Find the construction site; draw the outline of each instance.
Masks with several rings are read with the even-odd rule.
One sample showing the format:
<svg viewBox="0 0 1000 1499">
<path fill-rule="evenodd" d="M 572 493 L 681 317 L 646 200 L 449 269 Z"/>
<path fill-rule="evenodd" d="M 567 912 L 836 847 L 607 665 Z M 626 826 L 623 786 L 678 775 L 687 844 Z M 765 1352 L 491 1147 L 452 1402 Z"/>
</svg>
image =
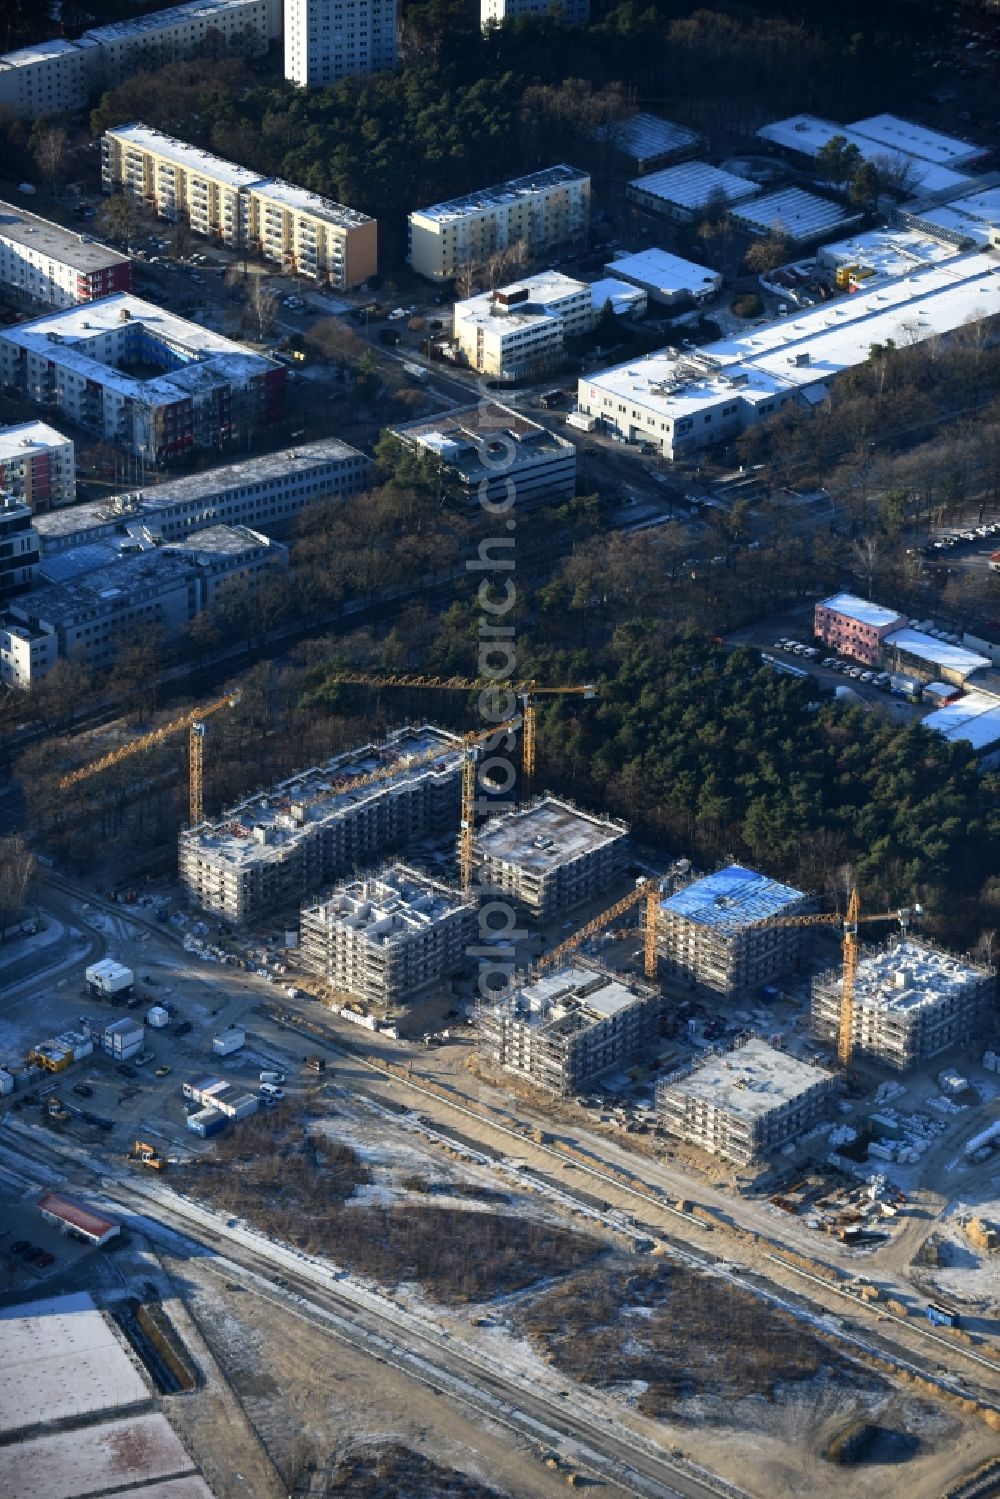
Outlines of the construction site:
<svg viewBox="0 0 1000 1499">
<path fill-rule="evenodd" d="M 473 858 L 480 887 L 508 895 L 537 920 L 543 924 L 613 886 L 622 870 L 627 831 L 624 823 L 580 810 L 567 801 L 543 795 L 523 807 L 488 820 L 476 833 Z"/>
<path fill-rule="evenodd" d="M 459 739 L 446 731 L 425 725 L 400 729 L 382 743 L 337 756 L 227 810 L 220 818 L 182 829 L 178 842 L 178 870 L 182 885 L 193 904 L 240 924 L 279 907 L 298 904 L 323 886 L 384 853 L 404 850 L 417 838 L 454 827 L 458 821 L 461 763 Z"/>
<path fill-rule="evenodd" d="M 663 999 L 655 988 L 630 979 L 626 984 L 620 977 L 589 962 L 573 964 L 530 979 L 494 1004 L 480 1005 L 477 1018 L 480 1058 L 554 1096 L 567 1097 L 584 1090 L 599 1076 L 642 1053 L 656 1038 Z"/>
<path fill-rule="evenodd" d="M 692 882 L 665 900 L 660 907 L 659 944 L 666 973 L 729 998 L 795 968 L 801 945 L 801 932 L 795 925 L 783 926 L 776 919 L 794 917 L 815 909 L 815 901 L 800 891 L 736 864 Z"/>
<path fill-rule="evenodd" d="M 960 958 L 908 937 L 860 955 L 854 977 L 851 1028 L 851 1049 L 898 1071 L 907 1070 L 953 1046 L 968 1044 L 985 1021 L 995 986 L 995 970 Z M 813 979 L 811 995 L 811 1025 L 814 1036 L 829 1042 L 839 1034 L 844 1001 L 842 969 L 829 969 Z"/>
<path fill-rule="evenodd" d="M 469 897 L 403 864 L 394 863 L 377 873 L 338 885 L 330 897 L 303 905 L 300 922 L 300 946 L 302 967 L 337 988 L 361 998 L 386 1013 L 461 970 L 467 964 L 467 950 L 475 925 L 474 904 Z"/>
</svg>

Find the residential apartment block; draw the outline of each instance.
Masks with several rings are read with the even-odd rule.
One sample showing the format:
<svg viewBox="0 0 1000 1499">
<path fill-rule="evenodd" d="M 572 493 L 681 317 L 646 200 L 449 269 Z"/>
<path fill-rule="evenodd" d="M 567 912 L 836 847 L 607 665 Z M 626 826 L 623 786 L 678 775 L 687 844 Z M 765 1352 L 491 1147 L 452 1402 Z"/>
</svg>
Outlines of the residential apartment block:
<svg viewBox="0 0 1000 1499">
<path fill-rule="evenodd" d="M 694 881 L 660 903 L 659 951 L 668 973 L 731 997 L 792 968 L 799 957 L 801 930 L 796 927 L 757 925 L 770 919 L 801 914 L 814 908 L 814 900 L 802 892 L 743 867 L 736 864 Z"/>
<path fill-rule="evenodd" d="M 327 980 L 334 987 L 356 995 L 384 1011 L 406 1003 L 441 984 L 469 963 L 465 953 L 476 928 L 474 904 L 468 896 L 397 862 L 380 872 L 339 885 L 330 896 L 302 907 L 300 925 L 300 951 L 303 968 Z"/>
<path fill-rule="evenodd" d="M 0 201 L 0 288 L 17 299 L 57 308 L 68 307 L 132 289 L 132 262 L 128 257 L 95 240 L 91 236 L 54 223 L 13 204 Z"/>
<path fill-rule="evenodd" d="M 201 236 L 253 252 L 291 272 L 310 277 L 341 290 L 359 286 L 377 271 L 377 222 L 366 215 L 277 179 L 271 179 L 136 122 L 108 130 L 102 140 L 102 185 L 106 194 L 118 191 L 152 208 L 167 221 L 185 220 Z"/>
<path fill-rule="evenodd" d="M 200 611 L 217 605 L 233 588 L 244 588 L 263 568 L 287 565 L 287 549 L 244 527 L 211 527 L 178 547 L 151 548 L 136 555 L 122 556 L 100 545 L 60 555 L 57 567 L 44 565 L 38 570 L 50 580 L 11 600 L 0 622 L 0 681 L 25 690 L 36 684 L 61 657 L 90 669 L 107 670 L 116 662 L 124 640 L 134 633 L 156 627 L 168 637 L 176 636 Z"/>
<path fill-rule="evenodd" d="M 536 505 L 565 503 L 575 495 L 577 454 L 572 442 L 500 403 L 483 401 L 476 406 L 458 409 L 391 429 L 393 436 L 436 456 L 451 479 L 460 485 L 466 506 L 478 508 L 483 501 L 495 506 L 514 507 L 521 511 Z"/>
<path fill-rule="evenodd" d="M 284 0 L 284 75 L 287 80 L 305 88 L 327 87 L 348 76 L 394 70 L 397 64 L 397 0 Z"/>
<path fill-rule="evenodd" d="M 282 406 L 285 367 L 205 328 L 131 295 L 117 295 L 0 330 L 0 382 L 34 403 L 60 411 L 80 427 L 154 463 L 168 462 L 197 449 L 215 447 L 274 419 Z"/>
<path fill-rule="evenodd" d="M 243 55 L 260 55 L 267 52 L 270 40 L 281 34 L 280 0 L 193 0 L 183 4 L 89 30 L 75 40 L 54 40 L 0 56 L 0 107 L 21 118 L 85 108 L 98 92 L 115 86 L 141 69 L 152 69 L 190 57 L 210 55 L 211 49 Z"/>
<path fill-rule="evenodd" d="M 197 529 L 214 524 L 242 524 L 271 534 L 288 532 L 305 507 L 358 493 L 367 485 L 371 462 L 364 454 L 337 439 L 329 438 L 241 461 L 231 465 L 170 479 L 160 484 L 74 505 L 72 509 L 39 516 L 37 523 L 45 556 L 90 542 L 110 542 L 119 547 L 138 541 L 178 542 Z M 9 434 L 0 433 L 0 455 Z"/>
<path fill-rule="evenodd" d="M 39 542 L 30 508 L 24 501 L 0 494 L 0 600 L 7 600 L 29 589 L 36 575 L 39 559 Z"/>
<path fill-rule="evenodd" d="M 532 980 L 493 1003 L 482 1003 L 478 1010 L 479 1053 L 483 1060 L 557 1097 L 571 1096 L 589 1087 L 598 1076 L 639 1056 L 657 1037 L 663 998 L 654 989 L 630 977 L 628 981 L 593 964 L 580 962 Z"/>
<path fill-rule="evenodd" d="M 863 952 L 857 965 L 852 1013 L 852 1048 L 902 1072 L 954 1045 L 964 1044 L 980 1035 L 994 999 L 995 971 L 906 937 L 891 943 L 883 950 Z M 817 976 L 812 984 L 811 1027 L 815 1036 L 828 1041 L 837 1041 L 842 1001 L 842 972 L 839 966 Z"/>
<path fill-rule="evenodd" d="M 882 643 L 887 636 L 907 626 L 906 618 L 897 612 L 856 596 L 842 593 L 835 595 L 816 604 L 814 612 L 814 635 L 833 651 L 876 668 L 881 664 Z"/>
<path fill-rule="evenodd" d="M 76 500 L 75 455 L 73 442 L 45 423 L 37 421 L 25 423 L 0 431 L 0 490 L 26 503 L 36 517 L 58 506 L 69 505 Z"/>
<path fill-rule="evenodd" d="M 506 893 L 542 924 L 584 901 L 606 893 L 620 876 L 627 835 L 626 825 L 605 816 L 583 812 L 568 802 L 544 795 L 514 811 L 490 818 L 476 832 L 473 858 L 478 883 L 485 890 Z"/>
<path fill-rule="evenodd" d="M 567 165 L 558 165 L 531 175 L 419 210 L 409 216 L 409 262 L 414 272 L 434 280 L 448 280 L 465 267 L 482 264 L 494 254 L 523 242 L 529 255 L 536 257 L 557 246 L 584 243 L 589 230 L 590 202 L 590 176 Z"/>
<path fill-rule="evenodd" d="M 485 31 L 526 15 L 548 16 L 557 11 L 560 21 L 567 26 L 585 26 L 590 18 L 590 0 L 481 0 L 480 9 L 481 27 Z"/>
<path fill-rule="evenodd" d="M 564 357 L 565 338 L 585 334 L 593 328 L 596 317 L 589 285 L 552 270 L 455 304 L 454 313 L 454 340 L 471 368 L 482 374 L 511 381 L 524 377 L 538 375 L 557 365 Z"/>
<path fill-rule="evenodd" d="M 663 1079 L 657 1090 L 656 1110 L 658 1127 L 667 1134 L 740 1166 L 752 1165 L 798 1138 L 831 1109 L 835 1084 L 834 1075 L 814 1065 L 805 1063 L 757 1038 L 751 1038 L 726 1054 L 710 1054 L 691 1068 Z"/>
<path fill-rule="evenodd" d="M 460 813 L 461 744 L 456 736 L 428 725 L 398 730 L 386 742 L 339 755 L 227 810 L 220 818 L 180 832 L 178 855 L 180 879 L 192 904 L 239 923 L 245 922 L 277 907 L 296 905 L 359 864 L 372 863 L 390 849 L 398 853 L 420 838 L 457 829 Z"/>
</svg>

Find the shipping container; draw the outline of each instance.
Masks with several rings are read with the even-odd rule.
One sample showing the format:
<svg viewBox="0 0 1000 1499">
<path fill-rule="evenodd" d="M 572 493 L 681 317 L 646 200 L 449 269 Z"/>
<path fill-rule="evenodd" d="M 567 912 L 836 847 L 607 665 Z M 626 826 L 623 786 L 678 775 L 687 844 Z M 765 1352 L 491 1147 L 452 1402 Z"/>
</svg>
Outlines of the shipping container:
<svg viewBox="0 0 1000 1499">
<path fill-rule="evenodd" d="M 14 1089 L 14 1079 L 12 1074 L 4 1069 L 0 1069 L 0 1097 L 12 1093 Z"/>
<path fill-rule="evenodd" d="M 246 1039 L 245 1032 L 241 1027 L 232 1027 L 213 1039 L 213 1054 L 220 1056 L 230 1055 L 243 1047 Z"/>
<path fill-rule="evenodd" d="M 169 1014 L 167 1010 L 161 1006 L 155 1005 L 147 1012 L 146 1019 L 147 1024 L 153 1028 L 160 1029 L 165 1028 L 169 1023 Z"/>
</svg>

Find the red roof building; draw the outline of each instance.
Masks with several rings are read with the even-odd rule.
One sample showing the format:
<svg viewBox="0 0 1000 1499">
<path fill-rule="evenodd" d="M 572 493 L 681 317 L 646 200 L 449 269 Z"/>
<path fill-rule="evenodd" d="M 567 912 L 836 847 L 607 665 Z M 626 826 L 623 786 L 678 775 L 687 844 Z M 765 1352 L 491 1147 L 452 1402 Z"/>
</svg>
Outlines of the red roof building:
<svg viewBox="0 0 1000 1499">
<path fill-rule="evenodd" d="M 73 1200 L 53 1192 L 46 1192 L 37 1203 L 38 1210 L 45 1219 L 65 1232 L 73 1231 L 99 1247 L 120 1234 L 121 1228 L 119 1222 L 101 1216 Z"/>
</svg>

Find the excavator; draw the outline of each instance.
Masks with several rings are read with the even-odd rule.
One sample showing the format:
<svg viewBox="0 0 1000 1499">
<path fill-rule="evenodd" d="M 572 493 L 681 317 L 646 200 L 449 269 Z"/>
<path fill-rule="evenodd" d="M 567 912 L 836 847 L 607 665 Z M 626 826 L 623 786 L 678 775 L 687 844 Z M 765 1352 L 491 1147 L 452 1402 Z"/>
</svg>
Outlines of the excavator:
<svg viewBox="0 0 1000 1499">
<path fill-rule="evenodd" d="M 162 1171 L 166 1169 L 166 1160 L 159 1152 L 155 1146 L 137 1139 L 134 1143 L 132 1150 L 128 1152 L 126 1159 L 133 1164 L 143 1165 L 157 1171 Z"/>
</svg>

